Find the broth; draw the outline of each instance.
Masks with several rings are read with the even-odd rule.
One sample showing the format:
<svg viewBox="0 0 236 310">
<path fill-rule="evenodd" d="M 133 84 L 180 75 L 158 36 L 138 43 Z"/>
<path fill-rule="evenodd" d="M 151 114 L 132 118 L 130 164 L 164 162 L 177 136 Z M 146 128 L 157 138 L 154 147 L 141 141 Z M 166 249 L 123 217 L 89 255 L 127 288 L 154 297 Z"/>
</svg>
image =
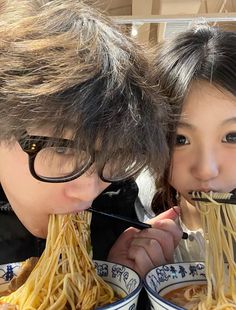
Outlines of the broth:
<svg viewBox="0 0 236 310">
<path fill-rule="evenodd" d="M 178 306 L 183 307 L 190 310 L 191 309 L 199 303 L 199 293 L 202 292 L 206 293 L 207 291 L 207 286 L 206 284 L 202 284 L 200 285 L 191 285 L 176 289 L 170 292 L 163 296 L 163 298 L 164 298 L 170 302 Z"/>
</svg>

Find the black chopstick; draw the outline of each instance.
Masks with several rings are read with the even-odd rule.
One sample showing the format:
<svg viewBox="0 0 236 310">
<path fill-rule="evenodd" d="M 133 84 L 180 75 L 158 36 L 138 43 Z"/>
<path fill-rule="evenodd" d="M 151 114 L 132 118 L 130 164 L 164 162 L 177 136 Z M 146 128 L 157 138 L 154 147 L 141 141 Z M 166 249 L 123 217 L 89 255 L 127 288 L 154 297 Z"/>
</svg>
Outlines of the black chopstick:
<svg viewBox="0 0 236 310">
<path fill-rule="evenodd" d="M 220 203 L 231 204 L 235 204 L 236 206 L 236 189 L 235 189 L 230 192 L 225 193 L 217 192 L 211 192 L 212 194 L 212 199 L 217 202 Z M 196 191 L 197 192 L 192 191 L 187 194 L 191 195 L 195 194 L 192 198 L 191 196 L 191 200 L 195 201 L 204 202 L 211 202 L 211 200 L 207 197 L 204 195 L 209 193 L 202 192 Z M 230 197 L 226 198 L 220 198 L 219 195 L 230 194 Z M 217 196 L 218 194 L 218 198 Z"/>
<path fill-rule="evenodd" d="M 131 226 L 136 228 L 141 229 L 151 228 L 152 226 L 150 224 L 144 223 L 138 220 L 134 220 L 130 218 L 114 214 L 112 214 L 101 211 L 92 208 L 88 208 L 87 211 L 109 217 L 110 218 L 124 222 L 128 223 Z"/>
<path fill-rule="evenodd" d="M 221 199 L 213 198 L 213 200 L 219 203 L 231 204 L 235 204 L 236 206 L 236 199 L 228 198 L 230 199 Z M 209 202 L 207 203 L 211 202 L 208 198 L 194 197 L 195 198 L 190 198 L 194 201 L 205 202 Z"/>
<path fill-rule="evenodd" d="M 93 213 L 108 217 L 116 220 L 120 220 L 120 221 L 128 223 L 131 226 L 140 229 L 140 230 L 149 228 L 153 227 L 150 224 L 144 223 L 138 220 L 134 220 L 130 218 L 127 217 L 114 214 L 112 214 L 101 211 L 91 208 L 90 208 L 86 210 L 89 211 Z M 183 239 L 188 239 L 188 234 L 185 232 L 183 232 L 182 240 Z"/>
</svg>

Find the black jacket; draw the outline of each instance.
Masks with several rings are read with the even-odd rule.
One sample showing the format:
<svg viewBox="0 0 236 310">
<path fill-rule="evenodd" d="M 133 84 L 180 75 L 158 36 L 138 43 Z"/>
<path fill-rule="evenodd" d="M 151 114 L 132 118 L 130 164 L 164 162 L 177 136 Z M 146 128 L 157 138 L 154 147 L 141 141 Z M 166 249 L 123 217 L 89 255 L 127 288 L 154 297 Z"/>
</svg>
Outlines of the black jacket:
<svg viewBox="0 0 236 310">
<path fill-rule="evenodd" d="M 45 244 L 45 240 L 33 236 L 21 223 L 11 208 L 0 185 L 0 265 L 6 263 L 22 261 L 33 256 L 40 256 L 44 250 Z M 136 184 L 133 180 L 110 185 L 107 189 L 96 198 L 93 203 L 93 208 L 137 219 L 134 204 L 138 194 L 138 188 Z M 119 221 L 115 221 L 93 213 L 91 225 L 91 237 L 93 249 L 93 258 L 98 259 L 105 260 L 112 245 L 123 231 L 128 228 L 129 224 L 123 224 Z M 138 301 L 137 310 L 143 310 L 150 309 L 149 301 L 146 293 L 144 289 L 142 289 Z"/>
<path fill-rule="evenodd" d="M 45 246 L 45 240 L 35 237 L 24 227 L 10 207 L 2 188 L 0 188 L 0 264 L 22 261 L 32 256 L 40 256 Z M 138 193 L 137 184 L 132 180 L 121 183 L 112 184 L 99 196 L 94 200 L 93 207 L 107 212 L 111 212 L 117 214 L 121 214 L 133 218 L 137 218 L 135 212 L 134 203 Z M 127 224 L 123 224 L 93 213 L 91 227 L 91 235 L 93 250 L 93 257 L 96 259 L 106 259 L 110 248 L 121 233 L 127 228 Z"/>
</svg>

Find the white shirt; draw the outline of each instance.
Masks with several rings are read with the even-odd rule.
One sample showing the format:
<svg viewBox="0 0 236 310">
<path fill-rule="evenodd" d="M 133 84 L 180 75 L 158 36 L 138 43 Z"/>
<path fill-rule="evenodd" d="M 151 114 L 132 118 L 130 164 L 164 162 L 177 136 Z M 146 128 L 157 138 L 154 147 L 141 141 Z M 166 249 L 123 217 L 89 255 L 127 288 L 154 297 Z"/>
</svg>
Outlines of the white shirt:
<svg viewBox="0 0 236 310">
<path fill-rule="evenodd" d="M 188 239 L 182 239 L 176 249 L 174 255 L 174 261 L 177 262 L 204 261 L 204 253 L 205 251 L 203 234 L 203 230 L 201 229 L 194 231 L 189 230 L 182 222 L 179 218 L 179 223 L 182 228 L 184 232 L 188 233 L 189 237 Z M 147 170 L 145 170 L 137 177 L 136 182 L 138 186 L 139 190 L 138 198 L 135 204 L 136 212 L 138 217 L 140 221 L 145 221 L 151 218 L 155 215 L 151 208 L 151 203 L 154 195 L 156 191 L 155 182 L 155 177 Z"/>
<path fill-rule="evenodd" d="M 201 261 L 205 261 L 205 247 L 204 242 L 203 231 L 201 228 L 197 230 L 193 231 L 189 230 L 179 218 L 180 225 L 182 228 L 184 232 L 188 233 L 189 236 L 188 239 L 182 239 L 179 244 L 175 250 L 174 257 L 174 261 L 177 262 L 184 262 Z"/>
</svg>

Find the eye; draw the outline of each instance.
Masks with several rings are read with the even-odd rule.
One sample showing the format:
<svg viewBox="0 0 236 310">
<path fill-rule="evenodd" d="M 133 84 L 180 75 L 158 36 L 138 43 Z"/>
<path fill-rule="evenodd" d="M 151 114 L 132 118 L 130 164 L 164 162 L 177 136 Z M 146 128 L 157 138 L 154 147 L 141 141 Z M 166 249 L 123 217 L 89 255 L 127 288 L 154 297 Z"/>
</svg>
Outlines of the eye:
<svg viewBox="0 0 236 310">
<path fill-rule="evenodd" d="M 74 149 L 73 148 L 65 147 L 54 147 L 54 152 L 58 155 L 74 155 L 75 153 Z"/>
<path fill-rule="evenodd" d="M 180 146 L 190 144 L 187 138 L 183 135 L 178 135 L 176 136 L 176 140 L 175 144 L 176 146 Z"/>
<path fill-rule="evenodd" d="M 227 143 L 229 143 L 236 144 L 236 132 L 230 132 L 232 133 L 228 133 L 222 140 L 222 142 Z"/>
</svg>

